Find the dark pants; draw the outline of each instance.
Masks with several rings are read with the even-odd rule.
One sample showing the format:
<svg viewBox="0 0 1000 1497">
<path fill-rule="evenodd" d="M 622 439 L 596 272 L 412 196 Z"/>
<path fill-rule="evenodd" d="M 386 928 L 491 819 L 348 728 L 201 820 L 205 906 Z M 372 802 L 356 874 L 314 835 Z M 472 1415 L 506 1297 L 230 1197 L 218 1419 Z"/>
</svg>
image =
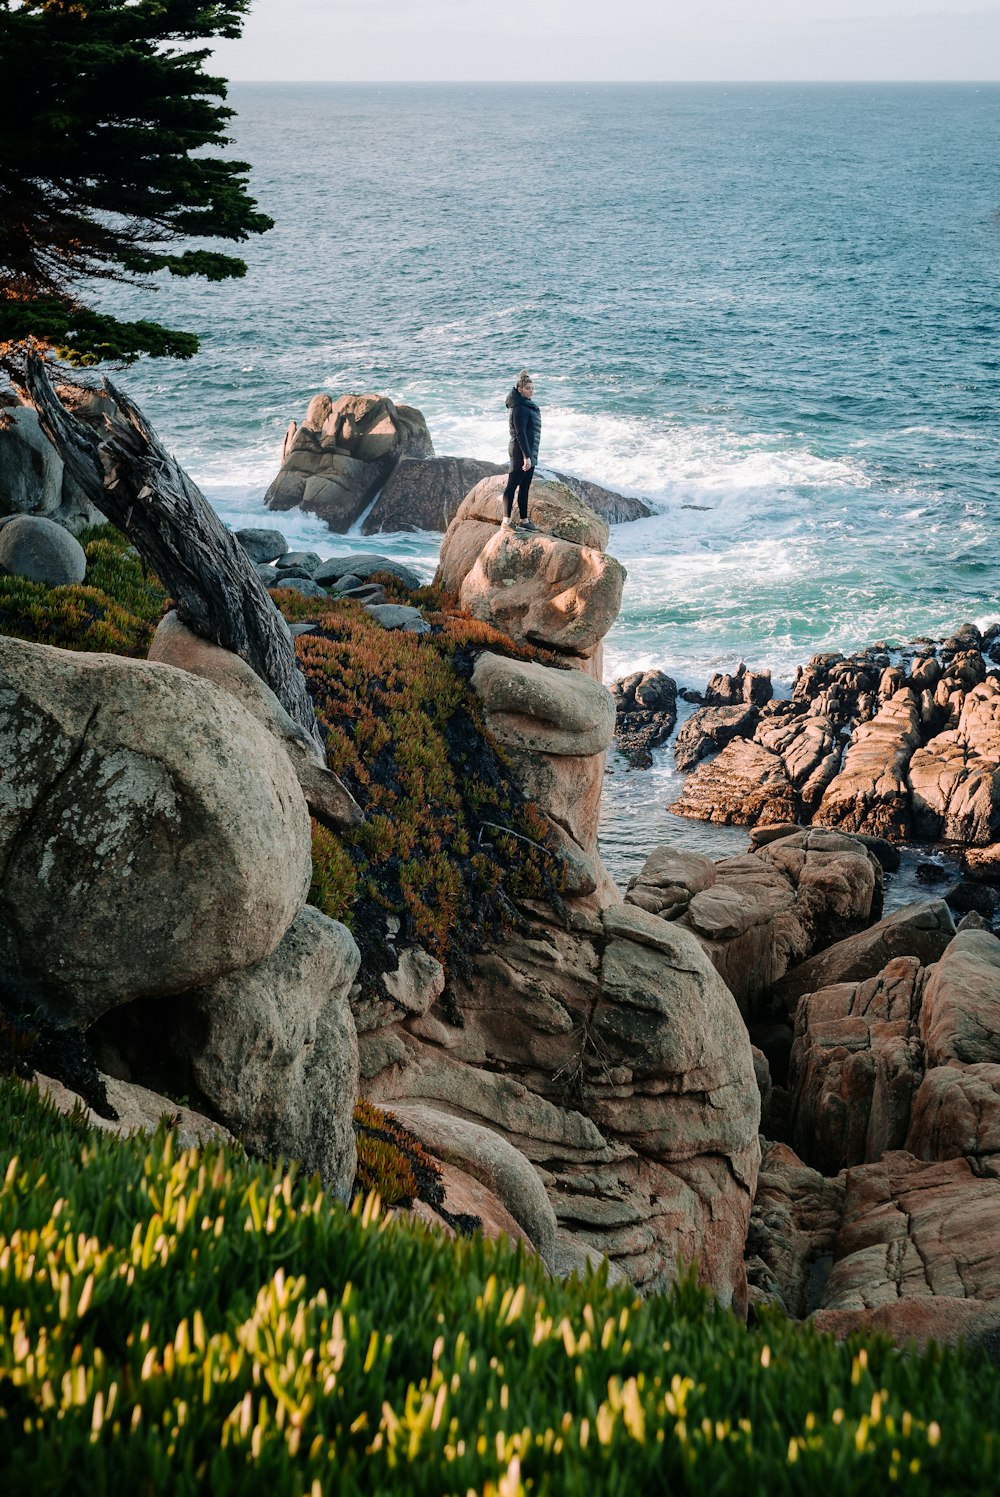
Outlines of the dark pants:
<svg viewBox="0 0 1000 1497">
<path fill-rule="evenodd" d="M 504 515 L 509 519 L 512 512 L 512 502 L 516 490 L 518 502 L 519 515 L 522 520 L 526 519 L 528 514 L 528 493 L 535 469 L 534 463 L 528 470 L 523 467 L 523 456 L 519 445 L 512 443 L 510 451 L 510 468 L 504 493 Z"/>
</svg>

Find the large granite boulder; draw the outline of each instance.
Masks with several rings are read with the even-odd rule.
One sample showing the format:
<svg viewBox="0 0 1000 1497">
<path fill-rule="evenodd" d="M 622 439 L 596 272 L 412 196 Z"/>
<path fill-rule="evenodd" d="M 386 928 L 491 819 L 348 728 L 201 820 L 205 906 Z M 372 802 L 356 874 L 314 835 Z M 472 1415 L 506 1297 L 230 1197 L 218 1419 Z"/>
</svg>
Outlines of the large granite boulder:
<svg viewBox="0 0 1000 1497">
<path fill-rule="evenodd" d="M 268 1156 L 278 1153 L 301 1162 L 308 1172 L 319 1171 L 329 1191 L 348 1199 L 357 1167 L 352 1116 L 358 1092 L 358 1046 L 348 995 L 360 964 L 360 952 L 348 929 L 307 905 L 301 909 L 275 950 L 265 959 L 185 995 L 176 1004 L 176 1043 L 189 1062 L 194 1082 L 212 1109 L 252 1152 Z"/>
<path fill-rule="evenodd" d="M 594 896 L 598 904 L 616 902 L 620 896 L 600 857 L 598 846 L 599 812 L 606 750 L 613 737 L 614 707 L 609 692 L 599 683 L 581 672 L 510 659 L 487 651 L 478 658 L 471 683 L 483 703 L 490 732 L 506 747 L 512 750 L 511 773 L 520 790 L 547 816 L 549 840 L 564 861 L 567 893 L 576 897 Z"/>
<path fill-rule="evenodd" d="M 285 749 L 233 697 L 188 672 L 113 656 L 87 655 L 0 638 L 0 887 L 4 914 L 0 934 L 0 968 L 8 985 L 44 1002 L 52 1014 L 84 1025 L 128 999 L 176 994 L 262 960 L 273 952 L 305 899 L 311 876 L 309 815 Z"/>
<path fill-rule="evenodd" d="M 748 854 L 713 863 L 698 855 L 665 848 L 656 849 L 630 884 L 625 900 L 667 920 L 678 921 L 694 934 L 733 993 L 745 1017 L 753 1017 L 758 1000 L 807 955 L 848 932 L 858 931 L 881 908 L 882 878 L 877 862 L 857 840 L 819 829 L 797 830 Z"/>
<path fill-rule="evenodd" d="M 105 518 L 90 502 L 66 472 L 61 458 L 40 428 L 37 412 L 31 406 L 15 405 L 0 409 L 0 414 L 9 419 L 9 424 L 0 425 L 0 517 L 20 514 L 47 517 L 75 535 L 89 526 L 105 523 Z"/>
<path fill-rule="evenodd" d="M 578 659 L 591 658 L 619 613 L 625 572 L 620 563 L 605 552 L 544 534 L 532 535 L 509 529 L 495 533 L 482 550 L 462 584 L 459 596 L 462 607 L 520 643 L 535 644 Z"/>
<path fill-rule="evenodd" d="M 928 900 L 896 911 L 871 927 L 828 947 L 793 969 L 774 986 L 775 995 L 792 1011 L 801 996 L 838 983 L 856 982 L 876 975 L 897 956 L 915 956 L 923 966 L 938 961 L 955 934 L 954 922 L 947 905 L 941 900 Z"/>
<path fill-rule="evenodd" d="M 314 738 L 293 720 L 264 681 L 239 656 L 199 637 L 182 623 L 173 610 L 163 617 L 155 633 L 148 655 L 149 661 L 173 665 L 206 679 L 234 697 L 281 743 L 293 766 L 311 812 L 328 825 L 339 829 L 359 825 L 364 816 L 358 804 L 339 778 L 327 767 L 325 753 Z"/>
<path fill-rule="evenodd" d="M 563 1232 L 575 1243 L 611 1260 L 638 1285 L 653 1290 L 671 1281 L 681 1260 L 698 1263 L 703 1277 L 725 1303 L 745 1303 L 743 1245 L 757 1168 L 759 1100 L 750 1045 L 734 1000 L 690 934 L 640 910 L 617 904 L 592 917 L 578 916 L 572 931 L 534 911 L 527 928 L 474 955 L 464 976 L 452 975 L 444 999 L 421 1018 L 406 1017 L 381 1032 L 382 1066 L 371 1067 L 364 1086 L 375 1102 L 419 1104 L 496 1131 L 533 1164 Z"/>
<path fill-rule="evenodd" d="M 502 494 L 505 480 L 501 477 L 483 479 L 463 500 L 442 542 L 436 582 L 447 592 L 457 596 L 487 543 L 497 534 L 503 515 Z M 534 521 L 547 536 L 601 551 L 607 546 L 609 526 L 564 484 L 536 478 L 530 493 L 530 512 Z"/>
<path fill-rule="evenodd" d="M 0 575 L 10 574 L 51 587 L 82 584 L 85 578 L 87 561 L 83 547 L 69 531 L 54 520 L 34 515 L 15 515 L 0 526 Z"/>
<path fill-rule="evenodd" d="M 345 395 L 335 402 L 324 394 L 313 398 L 301 427 L 292 422 L 284 442 L 281 470 L 269 488 L 264 500 L 271 509 L 282 510 L 298 507 L 322 518 L 331 530 L 343 533 L 360 517 L 402 457 L 432 458 L 433 448 L 423 415 L 413 407 L 395 405 L 387 396 L 369 395 Z"/>
<path fill-rule="evenodd" d="M 906 1142 L 912 1102 L 923 1075 L 923 1052 L 918 1023 L 926 972 L 916 957 L 899 957 L 890 962 L 877 976 L 857 983 L 840 983 L 802 997 L 795 1014 L 795 1040 L 791 1054 L 792 1142 L 803 1159 L 829 1175 L 843 1168 L 879 1159 L 888 1150 L 902 1148 Z"/>
<path fill-rule="evenodd" d="M 565 670 L 504 657 L 488 651 L 478 657 L 471 684 L 485 707 L 489 729 L 500 742 L 513 749 L 561 755 L 587 755 L 603 753 L 613 740 L 615 719 L 614 703 L 607 688 L 578 671 Z"/>
</svg>

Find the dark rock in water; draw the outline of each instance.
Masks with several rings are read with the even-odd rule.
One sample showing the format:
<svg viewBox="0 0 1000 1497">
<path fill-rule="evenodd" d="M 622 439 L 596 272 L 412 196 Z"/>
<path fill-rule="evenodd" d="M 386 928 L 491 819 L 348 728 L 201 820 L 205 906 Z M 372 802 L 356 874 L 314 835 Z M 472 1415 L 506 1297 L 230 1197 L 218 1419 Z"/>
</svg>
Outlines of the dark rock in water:
<svg viewBox="0 0 1000 1497">
<path fill-rule="evenodd" d="M 978 914 L 991 921 L 1000 903 L 1000 891 L 988 885 L 967 878 L 956 883 L 943 893 L 943 898 L 952 910 L 961 914 L 973 912 Z"/>
<path fill-rule="evenodd" d="M 796 797 L 780 757 L 752 742 L 734 738 L 713 761 L 700 767 L 689 777 L 680 796 L 670 809 L 677 815 L 728 825 L 755 825 L 759 822 L 769 824 L 794 821 L 796 813 Z M 736 709 L 709 709 L 715 711 L 732 711 Z"/>
<path fill-rule="evenodd" d="M 296 575 L 292 575 L 285 577 L 279 577 L 276 587 L 294 590 L 306 597 L 326 598 L 328 596 L 325 590 L 310 578 Z"/>
<path fill-rule="evenodd" d="M 235 536 L 252 561 L 257 564 L 267 564 L 285 556 L 289 549 L 287 541 L 281 532 L 273 529 L 257 528 L 249 528 L 236 531 Z"/>
<path fill-rule="evenodd" d="M 740 662 L 736 672 L 731 674 L 716 673 L 710 680 L 704 696 L 705 704 L 711 706 L 733 706 L 743 704 L 750 704 L 760 707 L 771 700 L 773 693 L 770 671 L 754 672 L 749 670 L 744 662 Z"/>
<path fill-rule="evenodd" d="M 689 770 L 707 755 L 720 750 L 735 739 L 751 737 L 759 719 L 759 708 L 744 704 L 730 707 L 706 706 L 696 711 L 680 729 L 675 746 L 675 760 L 679 770 Z"/>
<path fill-rule="evenodd" d="M 328 587 L 348 575 L 365 582 L 375 573 L 383 572 L 398 578 L 408 590 L 413 591 L 422 586 L 421 578 L 407 566 L 380 555 L 370 553 L 329 559 L 321 563 L 313 574 L 314 580 Z"/>
<path fill-rule="evenodd" d="M 444 532 L 466 495 L 483 477 L 505 473 L 506 466 L 470 458 L 442 456 L 430 458 L 402 458 L 390 474 L 362 526 L 363 534 L 420 530 Z"/>
<path fill-rule="evenodd" d="M 609 524 L 623 523 L 651 516 L 654 512 L 643 500 L 607 489 L 594 482 L 563 473 L 556 473 L 555 477 L 564 484 L 591 510 Z"/>
<path fill-rule="evenodd" d="M 40 516 L 23 514 L 10 518 L 0 531 L 0 575 L 10 574 L 50 586 L 75 585 L 84 582 L 87 563 L 83 548 L 73 535 L 58 522 Z"/>
<path fill-rule="evenodd" d="M 704 697 L 702 693 L 696 690 L 689 688 L 681 688 L 678 692 L 679 699 L 691 704 L 700 705 L 704 704 Z"/>
<path fill-rule="evenodd" d="M 362 526 L 364 534 L 414 530 L 445 531 L 467 495 L 486 477 L 506 474 L 507 466 L 473 458 L 445 456 L 426 458 L 402 458 L 387 479 Z M 611 524 L 648 517 L 654 512 L 640 499 L 620 494 L 591 481 L 556 472 L 555 477 L 596 514 Z"/>
<path fill-rule="evenodd" d="M 970 911 L 963 916 L 956 926 L 957 934 L 970 930 L 991 930 L 991 922 L 975 911 Z"/>
<path fill-rule="evenodd" d="M 918 881 L 927 884 L 934 884 L 947 880 L 950 872 L 939 864 L 925 860 L 917 864 L 915 874 Z"/>
<path fill-rule="evenodd" d="M 313 552 L 290 551 L 283 554 L 276 560 L 275 565 L 279 572 L 290 571 L 299 571 L 311 577 L 322 562 L 318 554 Z"/>
<path fill-rule="evenodd" d="M 659 670 L 633 673 L 615 682 L 611 688 L 616 710 L 616 736 L 621 751 L 635 768 L 646 768 L 652 763 L 651 749 L 668 739 L 676 723 L 677 688 L 674 680 Z"/>
</svg>

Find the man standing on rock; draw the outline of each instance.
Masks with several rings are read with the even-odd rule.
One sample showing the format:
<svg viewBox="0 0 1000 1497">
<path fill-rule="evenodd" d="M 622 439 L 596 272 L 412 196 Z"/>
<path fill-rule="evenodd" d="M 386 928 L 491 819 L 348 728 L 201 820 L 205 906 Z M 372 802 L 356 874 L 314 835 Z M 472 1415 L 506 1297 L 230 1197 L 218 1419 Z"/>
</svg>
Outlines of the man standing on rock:
<svg viewBox="0 0 1000 1497">
<path fill-rule="evenodd" d="M 510 467 L 504 492 L 504 516 L 501 527 L 509 528 L 513 525 L 522 530 L 534 531 L 538 529 L 528 517 L 528 492 L 537 462 L 541 431 L 541 417 L 539 408 L 533 399 L 533 381 L 527 370 L 522 370 L 506 401 L 509 414 L 510 441 L 509 445 Z M 512 505 L 515 489 L 517 493 L 519 516 L 518 521 L 512 521 Z"/>
</svg>

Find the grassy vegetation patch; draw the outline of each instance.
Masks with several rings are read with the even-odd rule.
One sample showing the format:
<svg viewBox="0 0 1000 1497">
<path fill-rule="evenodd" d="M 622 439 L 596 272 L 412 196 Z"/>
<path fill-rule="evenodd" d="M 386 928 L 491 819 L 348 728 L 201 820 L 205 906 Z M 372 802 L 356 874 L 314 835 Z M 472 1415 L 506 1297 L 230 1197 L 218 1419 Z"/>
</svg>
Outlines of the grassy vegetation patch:
<svg viewBox="0 0 1000 1497">
<path fill-rule="evenodd" d="M 479 1237 L 444 1241 L 413 1223 L 385 1218 L 359 1202 L 351 1212 L 325 1199 L 316 1183 L 217 1146 L 179 1154 L 170 1133 L 122 1142 L 66 1120 L 19 1082 L 0 1080 L 0 1145 L 8 1162 L 0 1194 L 0 1468 L 8 1494 L 311 1494 L 549 1493 L 633 1497 L 638 1493 L 882 1494 L 896 1484 L 912 1495 L 993 1491 L 1000 1385 L 997 1369 L 944 1351 L 905 1356 L 881 1340 L 840 1344 L 775 1316 L 750 1332 L 688 1283 L 667 1296 L 640 1301 L 628 1286 L 608 1288 L 601 1275 L 563 1283 L 548 1279 L 537 1259 Z"/>
<path fill-rule="evenodd" d="M 468 683 L 475 657 L 485 645 L 517 649 L 506 637 L 462 617 L 430 613 L 434 631 L 429 637 L 384 630 L 356 602 L 316 600 L 286 590 L 276 595 L 289 621 L 318 620 L 318 630 L 298 637 L 296 647 L 326 739 L 329 766 L 342 777 L 366 812 L 366 821 L 356 830 L 336 834 L 315 828 L 313 902 L 331 916 L 348 922 L 362 948 L 366 975 L 394 967 L 396 959 L 385 935 L 387 915 L 400 920 L 402 943 L 418 943 L 446 962 L 459 960 L 490 932 L 516 922 L 515 900 L 528 897 L 559 900 L 565 879 L 561 862 L 546 846 L 547 827 L 537 810 L 515 789 L 508 759 L 487 733 L 479 702 Z"/>
<path fill-rule="evenodd" d="M 109 524 L 86 531 L 80 538 L 87 557 L 87 576 L 85 584 L 52 588 L 14 576 L 0 576 L 0 634 L 70 650 L 111 653 L 145 659 L 168 596 L 156 578 L 144 572 L 139 556 L 131 553 L 127 538 Z"/>
</svg>

